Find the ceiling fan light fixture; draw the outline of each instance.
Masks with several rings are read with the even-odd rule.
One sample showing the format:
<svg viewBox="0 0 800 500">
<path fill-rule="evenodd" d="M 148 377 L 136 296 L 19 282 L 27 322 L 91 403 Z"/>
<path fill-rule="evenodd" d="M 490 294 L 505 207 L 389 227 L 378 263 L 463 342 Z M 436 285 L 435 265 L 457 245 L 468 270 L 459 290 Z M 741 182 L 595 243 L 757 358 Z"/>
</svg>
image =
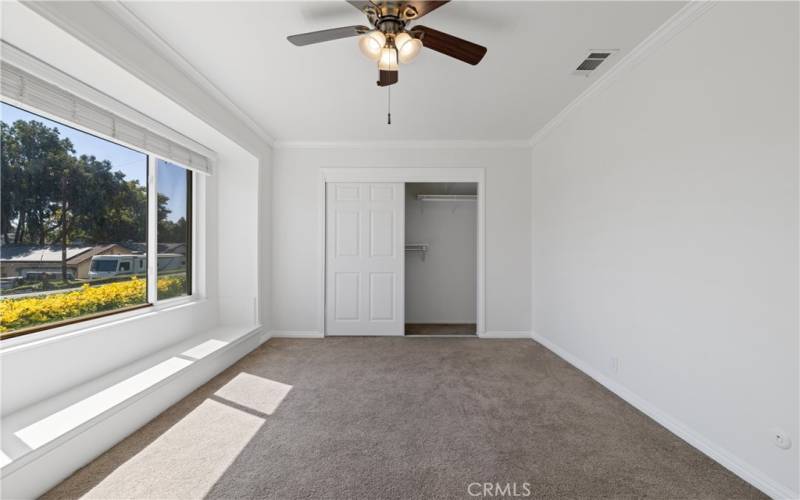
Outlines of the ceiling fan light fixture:
<svg viewBox="0 0 800 500">
<path fill-rule="evenodd" d="M 422 42 L 418 39 L 413 37 L 406 32 L 402 32 L 396 36 L 394 41 L 397 48 L 398 56 L 400 62 L 406 64 L 414 60 L 419 53 L 422 47 Z"/>
<path fill-rule="evenodd" d="M 380 58 L 378 64 L 379 70 L 384 71 L 398 71 L 398 57 L 397 50 L 393 47 L 389 47 L 387 46 L 382 49 L 380 54 Z"/>
<path fill-rule="evenodd" d="M 287 36 L 288 42 L 296 46 L 303 46 L 322 43 L 345 38 L 358 37 L 359 50 L 369 59 L 376 62 L 379 68 L 379 78 L 376 83 L 380 88 L 398 84 L 399 64 L 411 63 L 416 58 L 423 47 L 428 51 L 433 51 L 464 62 L 474 66 L 481 62 L 487 52 L 486 47 L 425 26 L 416 24 L 419 19 L 442 6 L 449 4 L 450 0 L 346 0 L 364 16 L 369 23 L 320 30 Z M 410 22 L 414 22 L 413 27 L 408 27 Z"/>
<path fill-rule="evenodd" d="M 363 54 L 369 59 L 377 61 L 381 56 L 382 50 L 386 41 L 385 35 L 380 30 L 373 30 L 362 35 L 359 41 L 359 47 Z"/>
</svg>

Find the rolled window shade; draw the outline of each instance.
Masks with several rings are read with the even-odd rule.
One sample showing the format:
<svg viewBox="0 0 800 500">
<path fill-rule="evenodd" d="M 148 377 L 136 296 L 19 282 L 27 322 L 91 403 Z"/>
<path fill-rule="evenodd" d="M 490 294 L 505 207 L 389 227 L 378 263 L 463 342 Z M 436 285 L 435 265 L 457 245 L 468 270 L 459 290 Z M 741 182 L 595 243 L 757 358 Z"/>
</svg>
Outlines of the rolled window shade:
<svg viewBox="0 0 800 500">
<path fill-rule="evenodd" d="M 3 60 L 0 64 L 0 94 L 13 104 L 15 102 L 64 120 L 67 124 L 73 124 L 137 149 L 141 150 L 190 169 L 207 174 L 212 174 L 212 160 L 209 156 L 149 130 L 35 76 Z"/>
</svg>

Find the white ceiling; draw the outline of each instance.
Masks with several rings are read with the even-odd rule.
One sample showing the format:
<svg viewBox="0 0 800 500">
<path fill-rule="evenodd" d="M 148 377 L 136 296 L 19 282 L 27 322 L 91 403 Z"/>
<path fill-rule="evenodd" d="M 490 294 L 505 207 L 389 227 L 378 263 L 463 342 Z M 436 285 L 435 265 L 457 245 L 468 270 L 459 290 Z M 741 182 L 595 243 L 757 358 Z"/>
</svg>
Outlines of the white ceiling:
<svg viewBox="0 0 800 500">
<path fill-rule="evenodd" d="M 344 2 L 134 2 L 125 5 L 271 135 L 279 141 L 495 140 L 527 140 L 614 63 L 683 6 L 683 2 L 477 2 L 455 1 L 426 16 L 420 23 L 489 47 L 485 59 L 475 67 L 425 49 L 414 63 L 401 66 L 399 84 L 392 87 L 392 126 L 386 126 L 387 90 L 376 87 L 377 70 L 374 63 L 361 56 L 355 38 L 296 48 L 285 39 L 287 35 L 339 26 L 366 23 L 364 16 Z M 571 74 L 590 49 L 621 49 L 590 78 Z"/>
</svg>

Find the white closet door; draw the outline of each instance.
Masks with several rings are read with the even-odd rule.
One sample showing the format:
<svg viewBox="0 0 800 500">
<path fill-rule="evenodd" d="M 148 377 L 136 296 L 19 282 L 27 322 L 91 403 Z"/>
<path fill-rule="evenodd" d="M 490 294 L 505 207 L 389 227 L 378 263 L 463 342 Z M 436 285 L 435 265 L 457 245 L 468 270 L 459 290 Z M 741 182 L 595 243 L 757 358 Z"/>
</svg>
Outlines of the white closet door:
<svg viewBox="0 0 800 500">
<path fill-rule="evenodd" d="M 326 190 L 326 335 L 404 335 L 404 313 L 403 309 L 404 291 L 404 183 L 328 183 Z"/>
</svg>

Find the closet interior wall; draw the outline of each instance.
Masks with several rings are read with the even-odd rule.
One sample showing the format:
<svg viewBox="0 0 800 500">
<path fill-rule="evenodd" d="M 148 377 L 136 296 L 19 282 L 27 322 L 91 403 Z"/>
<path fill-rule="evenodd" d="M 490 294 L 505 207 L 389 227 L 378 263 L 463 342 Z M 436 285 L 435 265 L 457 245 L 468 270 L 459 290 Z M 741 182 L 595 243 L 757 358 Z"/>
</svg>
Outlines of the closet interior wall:
<svg viewBox="0 0 800 500">
<path fill-rule="evenodd" d="M 405 190 L 406 199 L 405 212 L 406 219 L 405 317 L 406 324 L 476 324 L 477 282 L 477 183 L 407 183 Z M 418 199 L 418 195 L 435 195 L 428 200 Z"/>
</svg>

